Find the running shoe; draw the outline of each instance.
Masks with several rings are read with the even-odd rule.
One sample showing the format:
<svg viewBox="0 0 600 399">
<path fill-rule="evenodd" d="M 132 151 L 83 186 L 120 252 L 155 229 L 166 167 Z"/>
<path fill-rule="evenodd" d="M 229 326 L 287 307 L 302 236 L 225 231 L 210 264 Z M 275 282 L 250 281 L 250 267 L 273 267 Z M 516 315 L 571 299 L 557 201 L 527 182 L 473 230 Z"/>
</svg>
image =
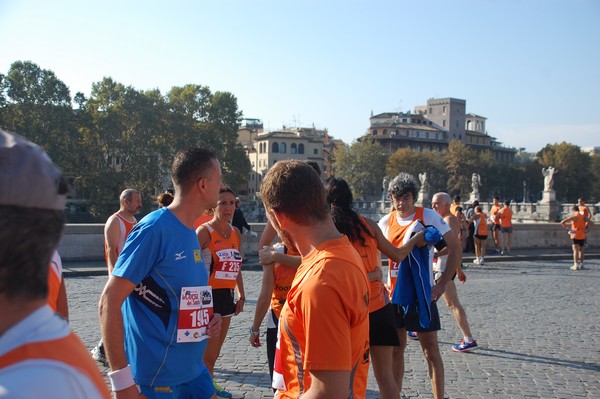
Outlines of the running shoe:
<svg viewBox="0 0 600 399">
<path fill-rule="evenodd" d="M 232 394 L 224 389 L 215 381 L 213 381 L 213 384 L 216 392 L 216 396 L 220 398 L 230 399 L 232 398 Z"/>
<path fill-rule="evenodd" d="M 107 363 L 107 359 L 104 350 L 103 345 L 99 344 L 98 344 L 90 351 L 93 359 L 98 362 L 105 364 Z"/>
<path fill-rule="evenodd" d="M 479 265 L 484 265 L 485 263 L 484 259 L 482 256 L 479 260 L 479 264 L 478 262 Z"/>
<path fill-rule="evenodd" d="M 480 264 L 479 262 L 479 258 L 476 257 L 473 261 L 473 264 L 477 264 L 476 265 Z"/>
<path fill-rule="evenodd" d="M 583 263 L 579 263 L 578 266 L 578 270 L 584 269 Z"/>
<path fill-rule="evenodd" d="M 572 270 L 579 270 L 579 266 L 576 264 L 575 264 L 569 268 Z"/>
<path fill-rule="evenodd" d="M 468 353 L 477 349 L 478 347 L 476 340 L 474 340 L 471 342 L 465 342 L 463 338 L 459 344 L 456 344 L 452 346 L 453 351 L 458 352 L 463 352 Z"/>
<path fill-rule="evenodd" d="M 418 333 L 414 331 L 407 331 L 407 336 L 412 340 L 419 340 Z"/>
</svg>

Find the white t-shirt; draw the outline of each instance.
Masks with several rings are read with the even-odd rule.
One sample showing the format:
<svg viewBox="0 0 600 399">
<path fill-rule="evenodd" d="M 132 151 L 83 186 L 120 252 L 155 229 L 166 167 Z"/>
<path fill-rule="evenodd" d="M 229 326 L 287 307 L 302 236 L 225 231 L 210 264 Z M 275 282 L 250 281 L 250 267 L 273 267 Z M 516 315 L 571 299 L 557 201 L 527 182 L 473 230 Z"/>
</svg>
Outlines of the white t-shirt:
<svg viewBox="0 0 600 399">
<path fill-rule="evenodd" d="M 62 399 L 69 398 L 105 398 L 88 376 L 79 369 L 68 364 L 56 360 L 31 358 L 0 368 L 0 398 L 9 398 L 13 399 L 36 398 Z M 23 345 L 29 343 L 52 341 L 68 336 L 71 331 L 67 322 L 53 312 L 47 304 L 35 311 L 3 334 L 0 338 L 0 358 Z"/>
<path fill-rule="evenodd" d="M 428 208 L 423 208 L 423 223 L 428 226 L 432 226 L 438 229 L 439 232 L 443 235 L 451 231 L 450 227 L 438 213 Z M 385 237 L 389 239 L 388 234 L 388 225 L 389 219 L 392 213 L 386 215 L 379 220 L 378 225 L 382 231 Z M 416 211 L 407 217 L 401 218 L 399 212 L 396 212 L 396 220 L 399 225 L 404 226 L 410 225 L 413 221 Z M 434 249 L 432 245 L 430 248 L 429 260 L 430 266 L 430 279 L 432 286 L 434 285 L 433 272 L 433 257 Z M 415 230 L 417 233 L 419 230 Z M 407 239 L 405 236 L 405 242 Z"/>
</svg>

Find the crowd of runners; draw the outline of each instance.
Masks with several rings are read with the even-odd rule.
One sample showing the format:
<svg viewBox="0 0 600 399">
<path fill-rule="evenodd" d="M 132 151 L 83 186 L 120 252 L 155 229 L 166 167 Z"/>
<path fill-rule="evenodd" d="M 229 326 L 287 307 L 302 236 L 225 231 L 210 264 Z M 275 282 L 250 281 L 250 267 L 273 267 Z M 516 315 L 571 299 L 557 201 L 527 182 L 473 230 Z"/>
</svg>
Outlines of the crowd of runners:
<svg viewBox="0 0 600 399">
<path fill-rule="evenodd" d="M 60 260 L 55 251 L 62 230 L 67 187 L 59 171 L 39 147 L 16 135 L 2 131 L 0 137 L 0 179 L 4 188 L 0 194 L 0 230 L 3 242 L 0 293 L 0 305 L 4 313 L 0 333 L 0 397 L 47 397 L 53 390 L 61 398 L 106 398 L 111 395 L 92 359 L 108 364 L 110 387 L 115 398 L 231 398 L 226 381 L 216 382 L 213 372 L 233 318 L 245 309 L 241 229 L 230 224 L 239 205 L 234 191 L 222 184 L 220 164 L 214 152 L 192 147 L 176 153 L 171 171 L 174 190 L 156 198 L 160 208 L 138 221 L 135 216 L 142 207 L 141 194 L 132 188 L 121 192 L 119 209 L 105 224 L 105 250 L 109 279 L 98 302 L 102 339 L 89 354 L 68 326 L 68 309 L 60 274 Z M 456 290 L 455 277 L 463 284 L 467 279 L 462 266 L 463 243 L 473 236 L 476 264 L 485 265 L 485 241 L 490 230 L 498 253 L 509 253 L 512 233 L 510 203 L 495 198 L 489 218 L 477 203 L 464 212 L 458 199 L 440 191 L 433 196 L 432 209 L 416 206 L 419 185 L 413 176 L 402 172 L 385 187 L 393 209 L 378 222 L 362 217 L 352 209 L 352 194 L 348 183 L 339 177 L 322 181 L 318 164 L 291 160 L 277 162 L 265 176 L 260 191 L 268 221 L 259 243 L 259 258 L 263 268 L 263 280 L 252 324 L 248 326 L 249 346 L 261 347 L 261 326 L 266 315 L 266 350 L 275 398 L 364 398 L 366 393 L 368 370 L 371 364 L 383 399 L 401 397 L 405 367 L 404 354 L 408 338 L 418 340 L 427 363 L 433 398 L 444 398 L 444 367 L 436 333 L 441 329 L 438 302 L 442 297 L 455 318 L 462 337 L 452 348 L 455 352 L 469 352 L 478 348 Z M 561 222 L 573 237 L 574 271 L 583 267 L 584 234 L 591 224 L 581 199 L 572 216 Z M 382 266 L 382 254 L 390 260 L 385 275 Z M 39 384 L 29 383 L 33 371 Z M 35 183 L 23 188 L 22 181 Z"/>
</svg>

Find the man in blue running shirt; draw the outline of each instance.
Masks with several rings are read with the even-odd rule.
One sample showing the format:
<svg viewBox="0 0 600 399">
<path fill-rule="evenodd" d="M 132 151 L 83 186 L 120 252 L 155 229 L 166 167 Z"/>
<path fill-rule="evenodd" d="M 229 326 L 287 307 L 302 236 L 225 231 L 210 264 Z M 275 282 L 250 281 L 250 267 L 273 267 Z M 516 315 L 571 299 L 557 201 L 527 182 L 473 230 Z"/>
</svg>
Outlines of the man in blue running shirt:
<svg viewBox="0 0 600 399">
<path fill-rule="evenodd" d="M 216 206 L 222 182 L 220 165 L 213 152 L 198 148 L 188 148 L 176 154 L 171 170 L 173 183 L 176 190 L 172 204 L 151 213 L 141 220 L 130 233 L 100 299 L 99 310 L 103 341 L 111 371 L 109 376 L 116 398 L 137 398 L 142 394 L 148 398 L 173 398 L 207 399 L 216 397 L 211 376 L 202 360 L 206 344 L 204 337 L 218 335 L 221 322 L 219 313 L 210 317 L 202 313 L 202 309 L 189 311 L 189 303 L 199 303 L 185 299 L 194 296 L 204 302 L 208 277 L 193 223 L 205 210 Z M 206 328 L 203 333 L 189 334 L 190 317 L 194 320 L 192 326 Z"/>
</svg>

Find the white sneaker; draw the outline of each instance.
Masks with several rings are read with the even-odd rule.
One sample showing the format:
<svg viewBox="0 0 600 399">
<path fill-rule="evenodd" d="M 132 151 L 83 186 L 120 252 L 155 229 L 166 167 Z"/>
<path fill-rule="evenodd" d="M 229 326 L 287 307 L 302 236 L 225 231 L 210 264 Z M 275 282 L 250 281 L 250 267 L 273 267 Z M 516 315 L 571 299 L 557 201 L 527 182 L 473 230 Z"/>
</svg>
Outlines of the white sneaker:
<svg viewBox="0 0 600 399">
<path fill-rule="evenodd" d="M 484 265 L 485 264 L 484 259 L 482 256 L 479 261 L 480 266 L 481 265 Z"/>
<path fill-rule="evenodd" d="M 90 350 L 92 358 L 96 361 L 102 363 L 107 363 L 107 359 L 105 354 L 104 351 L 103 345 L 99 344 Z"/>
<path fill-rule="evenodd" d="M 480 259 L 476 257 L 473 261 L 473 264 L 479 265 L 480 264 L 479 260 Z"/>
</svg>

